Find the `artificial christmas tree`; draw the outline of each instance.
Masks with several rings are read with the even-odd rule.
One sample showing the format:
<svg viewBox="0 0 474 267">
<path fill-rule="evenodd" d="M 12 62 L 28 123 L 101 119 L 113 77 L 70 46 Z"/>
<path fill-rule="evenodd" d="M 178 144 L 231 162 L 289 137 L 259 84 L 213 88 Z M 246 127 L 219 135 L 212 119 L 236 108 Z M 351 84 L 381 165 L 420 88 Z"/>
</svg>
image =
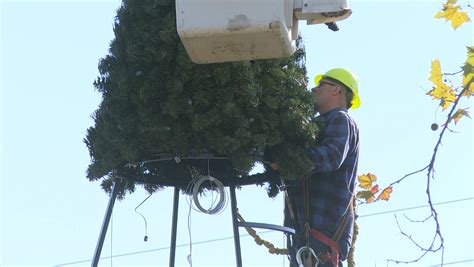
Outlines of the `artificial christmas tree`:
<svg viewBox="0 0 474 267">
<path fill-rule="evenodd" d="M 306 89 L 305 54 L 301 40 L 298 41 L 298 50 L 291 58 L 199 65 L 191 62 L 176 32 L 174 0 L 154 0 L 134 1 L 124 0 L 117 13 L 114 29 L 115 39 L 111 42 L 109 54 L 99 62 L 99 76 L 93 84 L 102 95 L 102 101 L 97 111 L 93 114 L 95 125 L 89 128 L 85 140 L 92 160 L 86 175 L 91 181 L 104 178 L 102 185 L 108 192 L 112 184 L 112 180 L 119 177 L 127 180 L 119 195 L 123 197 L 127 190 L 133 191 L 136 183 L 143 183 L 150 192 L 161 186 L 178 186 L 184 188 L 196 175 L 209 174 L 219 179 L 225 184 L 232 182 L 239 184 L 244 181 L 277 183 L 271 170 L 249 179 L 248 173 L 256 162 L 279 162 L 280 174 L 286 179 L 294 179 L 303 175 L 311 166 L 303 147 L 316 143 L 318 128 L 315 123 L 310 122 L 314 111 L 310 93 Z M 271 194 L 276 193 L 273 185 Z"/>
</svg>

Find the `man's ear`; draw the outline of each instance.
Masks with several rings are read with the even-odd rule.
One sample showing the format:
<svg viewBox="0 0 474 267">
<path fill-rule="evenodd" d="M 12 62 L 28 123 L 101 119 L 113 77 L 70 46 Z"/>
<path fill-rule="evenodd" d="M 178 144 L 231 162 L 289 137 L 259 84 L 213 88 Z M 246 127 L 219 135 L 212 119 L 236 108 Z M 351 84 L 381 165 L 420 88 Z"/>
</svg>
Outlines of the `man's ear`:
<svg viewBox="0 0 474 267">
<path fill-rule="evenodd" d="M 338 95 L 342 94 L 343 93 L 342 88 L 339 84 L 338 86 L 333 86 L 331 90 L 331 94 L 335 96 Z"/>
</svg>

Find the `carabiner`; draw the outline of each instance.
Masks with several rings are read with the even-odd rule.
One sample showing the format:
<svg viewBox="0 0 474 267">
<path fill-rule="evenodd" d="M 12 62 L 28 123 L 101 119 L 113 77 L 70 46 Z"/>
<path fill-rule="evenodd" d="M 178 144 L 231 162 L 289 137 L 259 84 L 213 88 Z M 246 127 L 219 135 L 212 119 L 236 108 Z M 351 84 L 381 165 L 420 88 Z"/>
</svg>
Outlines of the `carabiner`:
<svg viewBox="0 0 474 267">
<path fill-rule="evenodd" d="M 306 251 L 309 251 L 313 257 L 314 257 L 316 262 L 315 263 L 314 267 L 317 267 L 319 263 L 319 259 L 314 251 L 311 247 L 307 246 L 303 246 L 297 251 L 296 255 L 296 259 L 298 266 L 299 267 L 305 267 L 302 260 L 302 253 Z"/>
</svg>

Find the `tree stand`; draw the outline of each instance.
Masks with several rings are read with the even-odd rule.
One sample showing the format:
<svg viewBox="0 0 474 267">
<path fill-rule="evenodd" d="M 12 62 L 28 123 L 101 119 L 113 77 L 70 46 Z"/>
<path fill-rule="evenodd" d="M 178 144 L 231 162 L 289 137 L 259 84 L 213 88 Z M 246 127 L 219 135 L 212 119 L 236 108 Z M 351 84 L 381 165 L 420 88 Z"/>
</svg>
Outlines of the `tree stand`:
<svg viewBox="0 0 474 267">
<path fill-rule="evenodd" d="M 295 233 L 294 229 L 282 226 L 262 223 L 246 222 L 238 222 L 237 215 L 237 203 L 235 190 L 236 186 L 234 182 L 229 185 L 230 192 L 232 223 L 233 228 L 236 262 L 236 267 L 242 267 L 242 262 L 240 242 L 240 236 L 238 227 L 250 227 L 266 229 L 280 231 L 289 234 L 293 234 Z M 113 186 L 109 201 L 100 233 L 93 259 L 91 266 L 93 267 L 97 267 L 110 220 L 115 201 L 120 187 L 121 180 L 115 180 Z M 172 223 L 170 247 L 170 253 L 169 266 L 174 267 L 175 263 L 176 240 L 177 234 L 178 206 L 179 208 L 179 188 L 174 186 L 173 208 Z"/>
</svg>

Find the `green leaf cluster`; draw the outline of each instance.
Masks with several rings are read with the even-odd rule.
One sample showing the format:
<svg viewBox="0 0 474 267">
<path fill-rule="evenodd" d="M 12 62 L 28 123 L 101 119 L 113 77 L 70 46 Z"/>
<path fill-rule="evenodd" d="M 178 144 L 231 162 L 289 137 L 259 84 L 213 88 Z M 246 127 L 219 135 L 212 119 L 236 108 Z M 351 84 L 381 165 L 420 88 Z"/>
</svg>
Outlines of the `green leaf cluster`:
<svg viewBox="0 0 474 267">
<path fill-rule="evenodd" d="M 116 178 L 118 168 L 152 159 L 158 154 L 167 153 L 178 156 L 189 154 L 210 153 L 227 157 L 240 175 L 246 175 L 256 162 L 262 159 L 279 162 L 281 166 L 281 174 L 286 178 L 297 178 L 309 169 L 310 163 L 303 149 L 315 142 L 319 127 L 313 123 L 307 123 L 314 111 L 310 93 L 306 89 L 305 53 L 302 43 L 298 41 L 298 50 L 292 57 L 274 60 L 263 60 L 200 65 L 191 62 L 176 32 L 174 0 L 150 0 L 136 1 L 124 0 L 117 12 L 114 28 L 115 38 L 110 45 L 109 53 L 99 63 L 99 74 L 93 85 L 102 95 L 102 102 L 93 115 L 95 125 L 89 128 L 85 140 L 92 159 L 86 174 L 91 181 L 105 178 L 101 186 L 110 191 L 111 178 Z M 161 177 L 172 175 L 161 168 L 136 168 L 136 174 Z M 126 185 L 129 191 L 134 191 L 134 183 L 129 181 Z M 147 186 L 150 191 L 156 190 L 155 186 Z"/>
</svg>

